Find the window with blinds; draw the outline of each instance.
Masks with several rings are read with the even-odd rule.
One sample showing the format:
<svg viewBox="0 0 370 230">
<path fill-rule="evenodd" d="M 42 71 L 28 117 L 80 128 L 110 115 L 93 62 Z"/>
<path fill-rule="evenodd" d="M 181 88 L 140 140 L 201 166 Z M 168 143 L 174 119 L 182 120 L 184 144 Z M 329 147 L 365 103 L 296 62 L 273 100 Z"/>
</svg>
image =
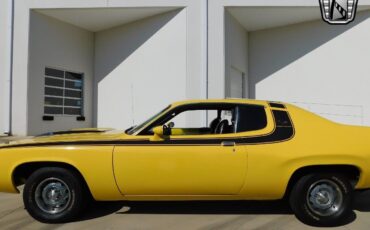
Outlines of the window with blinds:
<svg viewBox="0 0 370 230">
<path fill-rule="evenodd" d="M 78 73 L 67 71 L 46 67 L 45 70 L 45 77 L 44 100 L 44 115 L 67 115 L 83 116 L 83 111 L 83 73 Z"/>
</svg>

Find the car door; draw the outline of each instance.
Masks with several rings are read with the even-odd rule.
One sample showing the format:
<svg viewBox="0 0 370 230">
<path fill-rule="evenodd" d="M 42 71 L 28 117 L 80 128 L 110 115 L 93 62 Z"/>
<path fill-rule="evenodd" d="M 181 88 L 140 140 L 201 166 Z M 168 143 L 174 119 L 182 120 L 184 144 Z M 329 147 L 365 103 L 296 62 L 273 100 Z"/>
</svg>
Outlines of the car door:
<svg viewBox="0 0 370 230">
<path fill-rule="evenodd" d="M 151 136 L 139 137 L 138 143 L 116 146 L 114 150 L 114 172 L 118 187 L 124 195 L 234 195 L 239 193 L 244 186 L 248 167 L 247 156 L 247 146 L 241 142 L 242 138 L 249 137 L 260 136 L 271 131 L 273 127 L 267 126 L 260 130 L 236 133 L 201 135 L 188 135 L 172 136 L 161 141 L 150 141 Z"/>
<path fill-rule="evenodd" d="M 114 152 L 114 167 L 117 183 L 122 193 L 126 195 L 216 195 L 237 194 L 244 184 L 247 167 L 247 155 L 244 147 L 235 145 L 230 141 L 221 142 L 216 144 L 207 144 L 208 140 L 203 136 L 191 135 L 193 136 L 183 137 L 179 141 L 179 137 L 171 137 L 171 141 L 164 143 L 150 143 L 143 145 L 131 146 L 116 146 Z M 180 141 L 187 144 L 179 144 Z M 197 140 L 193 145 L 191 142 Z"/>
</svg>

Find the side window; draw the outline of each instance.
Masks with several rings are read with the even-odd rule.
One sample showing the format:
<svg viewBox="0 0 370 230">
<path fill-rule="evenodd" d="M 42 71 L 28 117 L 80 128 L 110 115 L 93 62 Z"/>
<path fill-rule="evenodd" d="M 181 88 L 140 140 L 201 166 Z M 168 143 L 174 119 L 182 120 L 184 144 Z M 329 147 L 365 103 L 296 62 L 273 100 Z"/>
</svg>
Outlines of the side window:
<svg viewBox="0 0 370 230">
<path fill-rule="evenodd" d="M 266 127 L 267 125 L 267 118 L 265 110 L 263 106 L 247 105 L 239 105 L 237 109 L 238 119 L 236 131 L 239 132 L 253 131 L 262 129 Z"/>
<path fill-rule="evenodd" d="M 187 110 L 189 111 L 185 111 L 178 114 L 166 123 L 174 122 L 173 123 L 175 128 L 196 128 L 205 127 L 205 125 L 201 123 L 201 118 L 204 118 L 206 115 L 207 110 Z"/>
<path fill-rule="evenodd" d="M 172 122 L 174 132 L 172 133 L 175 135 L 190 135 L 219 134 L 234 133 L 234 114 L 232 109 L 200 109 L 198 110 L 188 110 L 181 112 L 177 114 L 173 114 L 173 117 L 165 123 L 168 125 Z M 209 124 L 202 124 L 200 118 L 207 116 L 211 119 Z M 181 132 L 176 133 L 176 129 L 181 129 Z M 198 119 L 193 119 L 197 117 Z"/>
<path fill-rule="evenodd" d="M 170 120 L 167 123 L 173 122 L 175 128 L 209 128 L 213 125 L 211 125 L 212 121 L 216 119 L 221 121 L 222 120 L 226 120 L 230 126 L 233 122 L 233 114 L 231 110 L 223 110 L 219 109 L 221 110 L 192 110 L 184 111 L 176 115 Z M 208 114 L 208 118 L 209 117 L 211 122 L 207 125 L 206 124 L 202 124 L 201 119 L 202 118 L 206 117 Z"/>
<path fill-rule="evenodd" d="M 172 128 L 172 135 L 196 135 L 219 134 L 235 133 L 236 127 L 236 112 L 237 105 L 229 103 L 216 104 L 218 103 L 200 104 L 192 104 L 176 107 L 159 118 L 139 133 L 138 135 L 153 135 L 153 128 L 159 126 L 166 125 Z M 208 124 L 205 123 L 205 118 L 208 117 Z"/>
</svg>

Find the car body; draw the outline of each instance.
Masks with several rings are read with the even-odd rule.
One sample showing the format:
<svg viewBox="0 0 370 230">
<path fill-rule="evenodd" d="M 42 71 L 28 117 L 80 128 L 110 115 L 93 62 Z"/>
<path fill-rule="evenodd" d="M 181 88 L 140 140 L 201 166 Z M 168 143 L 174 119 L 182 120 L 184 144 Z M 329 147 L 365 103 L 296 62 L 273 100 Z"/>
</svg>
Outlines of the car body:
<svg viewBox="0 0 370 230">
<path fill-rule="evenodd" d="M 355 189 L 370 189 L 370 128 L 365 127 L 344 125 L 333 122 L 293 105 L 285 103 L 242 99 L 224 99 L 220 100 L 193 100 L 174 103 L 141 125 L 129 129 L 125 132 L 108 129 L 82 129 L 50 134 L 0 145 L 0 192 L 18 192 L 17 186 L 27 182 L 34 172 L 44 167 L 58 167 L 74 171 L 80 176 L 93 198 L 98 201 L 131 200 L 272 200 L 281 199 L 288 194 L 302 177 L 314 173 L 327 173 L 344 175 Z M 204 111 L 217 113 L 217 117 L 212 120 L 219 123 L 213 129 L 201 122 L 195 127 L 175 127 L 169 122 L 178 115 L 190 111 L 202 112 L 194 116 L 204 120 Z M 220 129 L 220 124 L 221 114 L 231 117 Z"/>
</svg>

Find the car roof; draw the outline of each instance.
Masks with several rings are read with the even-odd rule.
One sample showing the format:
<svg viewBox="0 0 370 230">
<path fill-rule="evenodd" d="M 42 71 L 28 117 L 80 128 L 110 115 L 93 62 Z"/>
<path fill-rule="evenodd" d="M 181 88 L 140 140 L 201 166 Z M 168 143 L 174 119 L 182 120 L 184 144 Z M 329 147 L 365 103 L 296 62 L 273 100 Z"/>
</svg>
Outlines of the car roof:
<svg viewBox="0 0 370 230">
<path fill-rule="evenodd" d="M 177 106 L 189 104 L 202 103 L 231 103 L 250 104 L 261 105 L 266 106 L 268 102 L 269 101 L 260 100 L 236 98 L 227 98 L 225 99 L 203 99 L 187 100 L 179 101 L 172 103 L 172 106 Z M 276 102 L 279 103 L 281 102 Z"/>
</svg>

